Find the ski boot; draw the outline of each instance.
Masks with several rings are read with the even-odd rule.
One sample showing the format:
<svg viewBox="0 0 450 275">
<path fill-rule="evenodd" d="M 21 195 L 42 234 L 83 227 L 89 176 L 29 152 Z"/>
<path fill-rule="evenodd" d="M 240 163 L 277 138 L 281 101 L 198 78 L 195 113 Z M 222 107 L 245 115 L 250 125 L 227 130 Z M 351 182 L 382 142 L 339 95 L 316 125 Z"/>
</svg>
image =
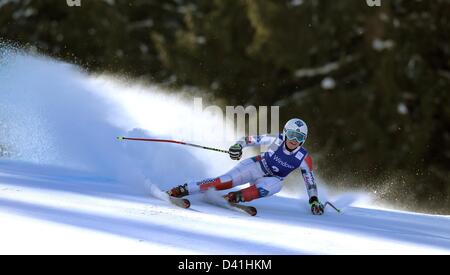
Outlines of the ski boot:
<svg viewBox="0 0 450 275">
<path fill-rule="evenodd" d="M 237 191 L 235 192 L 231 192 L 224 196 L 224 199 L 231 203 L 237 203 L 245 201 L 243 199 L 242 193 L 241 191 Z"/>
<path fill-rule="evenodd" d="M 231 192 L 224 196 L 224 199 L 228 201 L 229 205 L 233 208 L 237 209 L 246 213 L 254 217 L 257 213 L 257 209 L 255 208 L 256 207 L 239 204 L 240 202 L 244 202 L 243 195 L 241 191 L 237 191 L 235 192 Z"/>
<path fill-rule="evenodd" d="M 169 196 L 180 198 L 185 196 L 189 195 L 189 193 L 187 189 L 187 184 L 183 184 L 185 185 L 180 185 L 171 189 L 172 190 L 167 191 L 167 194 L 169 194 Z"/>
</svg>

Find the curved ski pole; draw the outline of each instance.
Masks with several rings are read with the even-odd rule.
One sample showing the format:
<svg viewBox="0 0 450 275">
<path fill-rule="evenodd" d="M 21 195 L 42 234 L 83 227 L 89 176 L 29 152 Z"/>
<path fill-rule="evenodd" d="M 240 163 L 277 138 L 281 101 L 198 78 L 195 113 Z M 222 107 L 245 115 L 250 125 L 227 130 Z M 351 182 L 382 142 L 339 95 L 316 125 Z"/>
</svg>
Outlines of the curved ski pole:
<svg viewBox="0 0 450 275">
<path fill-rule="evenodd" d="M 341 213 L 341 211 L 332 204 L 332 203 L 328 201 L 326 202 L 325 202 L 324 206 L 324 210 L 326 206 L 329 205 L 339 213 Z"/>
<path fill-rule="evenodd" d="M 209 147 L 204 146 L 190 143 L 179 141 L 174 140 L 158 139 L 138 138 L 132 138 L 120 136 L 116 138 L 119 140 L 131 140 L 138 141 L 155 142 L 159 142 L 174 143 L 203 149 L 215 151 L 229 154 L 229 151 L 215 148 Z"/>
</svg>

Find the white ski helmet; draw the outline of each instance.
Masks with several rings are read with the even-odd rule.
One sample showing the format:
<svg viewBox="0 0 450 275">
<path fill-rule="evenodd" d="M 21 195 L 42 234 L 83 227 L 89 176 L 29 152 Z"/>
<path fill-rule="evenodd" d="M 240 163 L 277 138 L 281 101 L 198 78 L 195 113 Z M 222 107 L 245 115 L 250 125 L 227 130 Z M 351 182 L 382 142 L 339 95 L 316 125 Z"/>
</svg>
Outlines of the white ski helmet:
<svg viewBox="0 0 450 275">
<path fill-rule="evenodd" d="M 294 119 L 291 119 L 285 124 L 283 132 L 283 138 L 286 142 L 286 139 L 293 140 L 295 140 L 300 143 L 300 146 L 302 146 L 306 140 L 308 132 L 308 128 L 306 124 L 303 120 L 296 118 L 292 118 Z"/>
</svg>

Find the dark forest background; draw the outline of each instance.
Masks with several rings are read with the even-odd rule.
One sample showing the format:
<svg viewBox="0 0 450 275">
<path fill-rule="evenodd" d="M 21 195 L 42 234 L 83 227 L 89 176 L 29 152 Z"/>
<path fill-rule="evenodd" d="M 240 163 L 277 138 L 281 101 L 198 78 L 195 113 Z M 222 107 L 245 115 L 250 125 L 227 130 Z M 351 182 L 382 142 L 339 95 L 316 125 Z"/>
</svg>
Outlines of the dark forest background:
<svg viewBox="0 0 450 275">
<path fill-rule="evenodd" d="M 90 71 L 119 73 L 175 88 L 184 87 L 198 88 L 230 105 L 279 105 L 283 121 L 293 116 L 302 118 L 310 124 L 311 135 L 307 148 L 317 154 L 316 160 L 321 176 L 340 187 L 361 187 L 378 192 L 384 199 L 433 212 L 450 213 L 450 0 L 381 0 L 381 7 L 369 7 L 365 0 L 332 1 L 326 0 L 134 0 L 81 0 L 81 7 L 69 7 L 64 0 L 16 1 L 0 0 L 0 39 L 30 49 L 80 65 Z"/>
</svg>

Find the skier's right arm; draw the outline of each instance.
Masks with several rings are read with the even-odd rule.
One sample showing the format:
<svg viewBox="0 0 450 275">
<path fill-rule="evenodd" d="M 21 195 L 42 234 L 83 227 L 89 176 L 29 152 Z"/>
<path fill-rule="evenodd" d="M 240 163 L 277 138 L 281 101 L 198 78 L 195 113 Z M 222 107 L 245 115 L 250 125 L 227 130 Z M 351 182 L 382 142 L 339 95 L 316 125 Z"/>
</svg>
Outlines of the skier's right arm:
<svg viewBox="0 0 450 275">
<path fill-rule="evenodd" d="M 232 146 L 231 146 L 229 150 L 230 158 L 234 160 L 239 160 L 242 156 L 242 149 L 246 147 L 250 147 L 264 145 L 269 145 L 274 142 L 277 138 L 276 136 L 266 135 L 257 135 L 255 136 L 247 136 L 240 139 Z"/>
</svg>

